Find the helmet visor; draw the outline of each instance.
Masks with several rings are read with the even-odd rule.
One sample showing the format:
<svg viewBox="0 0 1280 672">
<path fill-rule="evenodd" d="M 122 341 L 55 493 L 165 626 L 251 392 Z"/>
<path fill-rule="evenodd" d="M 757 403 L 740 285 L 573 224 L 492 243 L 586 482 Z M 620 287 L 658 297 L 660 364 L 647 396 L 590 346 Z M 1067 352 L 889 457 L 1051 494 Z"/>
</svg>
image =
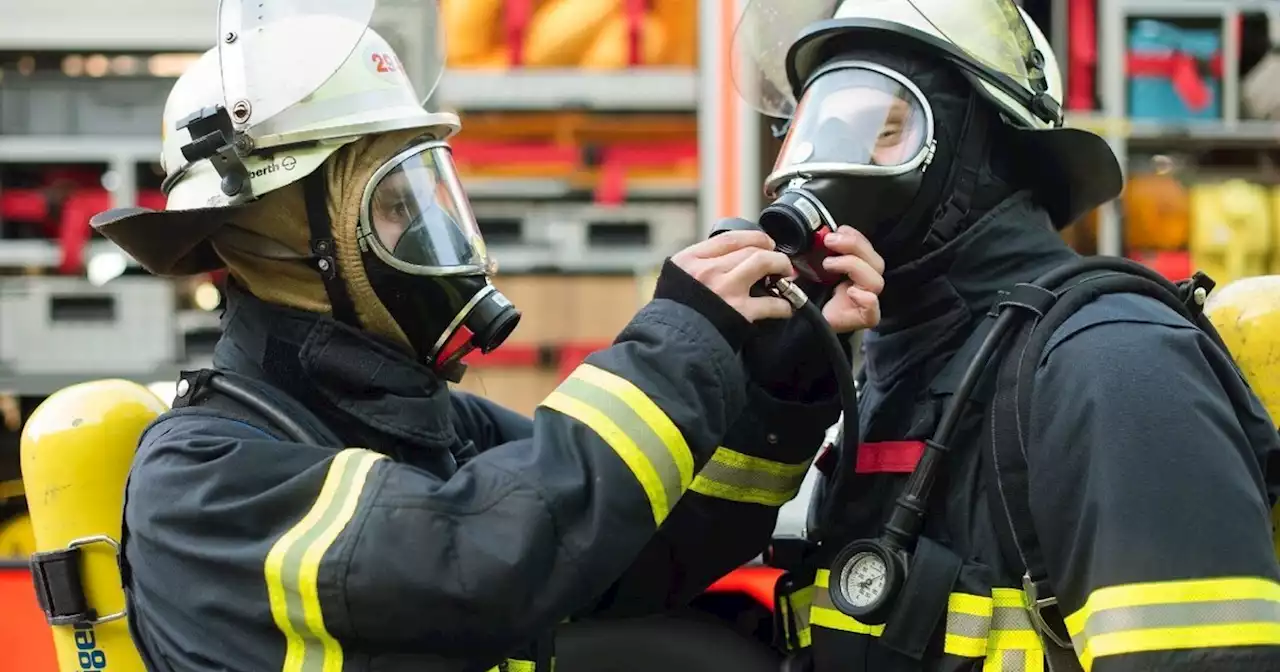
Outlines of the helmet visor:
<svg viewBox="0 0 1280 672">
<path fill-rule="evenodd" d="M 797 105 L 787 74 L 787 56 L 791 47 L 810 24 L 833 18 L 833 29 L 847 22 L 849 30 L 863 27 L 869 30 L 903 32 L 903 39 L 928 38 L 941 48 L 989 70 L 1012 78 L 1016 84 L 1031 90 L 1034 80 L 1042 80 L 1041 60 L 1034 58 L 1035 46 L 1030 32 L 1013 0 L 750 0 L 735 30 L 731 59 L 734 84 L 742 98 L 760 113 L 779 118 L 791 118 Z M 856 46 L 858 38 L 850 36 L 850 45 Z"/>
<path fill-rule="evenodd" d="M 884 175 L 900 174 L 919 167 L 926 157 L 933 137 L 932 111 L 918 89 L 899 73 L 877 64 L 861 62 L 837 63 L 820 74 L 807 89 L 797 108 L 790 131 L 780 151 L 770 183 L 786 177 L 809 173 Z"/>
<path fill-rule="evenodd" d="M 786 58 L 789 50 L 804 28 L 815 22 L 832 18 L 840 0 L 751 0 L 743 11 L 735 29 L 730 57 L 732 78 L 735 87 L 741 97 L 759 113 L 778 118 L 789 118 L 795 110 L 796 100 L 787 76 Z"/>
<path fill-rule="evenodd" d="M 403 272 L 415 275 L 491 274 L 494 269 L 467 198 L 458 179 L 449 147 L 441 141 L 432 141 L 407 150 L 395 156 L 376 172 L 365 191 L 361 213 L 361 236 L 371 250 L 387 264 Z"/>
</svg>

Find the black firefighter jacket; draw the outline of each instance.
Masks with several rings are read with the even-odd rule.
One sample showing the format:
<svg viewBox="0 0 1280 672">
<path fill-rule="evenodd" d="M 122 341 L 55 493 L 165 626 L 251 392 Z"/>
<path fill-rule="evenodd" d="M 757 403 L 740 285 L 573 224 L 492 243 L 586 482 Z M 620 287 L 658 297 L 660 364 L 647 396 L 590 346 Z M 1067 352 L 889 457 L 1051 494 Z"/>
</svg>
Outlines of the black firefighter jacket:
<svg viewBox="0 0 1280 672">
<path fill-rule="evenodd" d="M 271 428 L 232 417 L 213 404 L 172 410 L 151 426 L 141 439 L 127 488 L 124 549 L 132 631 L 157 668 L 178 670 L 415 672 L 492 669 L 508 658 L 525 661 L 509 669 L 530 669 L 531 645 L 571 614 L 635 612 L 624 600 L 639 593 L 654 611 L 684 603 L 726 572 L 756 556 L 773 528 L 778 508 L 794 495 L 840 405 L 820 361 L 813 402 L 776 399 L 744 366 L 765 338 L 800 338 L 797 351 L 813 351 L 806 328 L 790 320 L 765 335 L 668 262 L 658 296 L 641 310 L 610 347 L 593 354 L 528 418 L 447 387 L 394 351 L 328 318 L 268 305 L 239 291 L 233 292 L 214 366 L 269 383 L 301 402 L 339 437 L 345 449 L 293 443 Z M 773 373 L 791 384 L 801 373 L 783 368 Z"/>
<path fill-rule="evenodd" d="M 1233 402 L 1254 422 L 1274 427 L 1235 369 L 1204 334 L 1157 301 L 1134 295 L 1108 295 L 1087 305 L 1055 332 L 1040 362 L 1034 396 L 1024 411 L 1031 425 L 1027 452 L 1033 521 L 1079 666 L 1091 672 L 1280 670 L 1280 572 L 1272 542 L 1268 495 L 1259 461 Z M 858 470 L 830 526 L 830 537 L 792 602 L 810 617 L 797 645 L 810 648 L 817 672 L 873 672 L 930 671 L 1039 672 L 1046 669 L 1042 646 L 1023 608 L 1020 573 L 1003 564 L 986 498 L 994 495 L 978 464 L 984 414 L 982 396 L 962 421 L 925 517 L 924 543 L 952 550 L 960 566 L 949 595 L 936 603 L 941 613 L 918 636 L 898 630 L 888 642 L 891 625 L 865 625 L 834 609 L 827 591 L 830 561 L 844 542 L 876 537 L 913 464 L 877 465 L 871 449 L 929 437 L 968 360 L 953 356 L 969 338 L 999 293 L 1072 259 L 1075 255 L 1051 228 L 1047 216 L 1020 193 L 1003 203 L 945 248 L 942 272 L 906 297 L 885 295 L 884 300 L 906 302 L 864 339 L 867 377 L 860 404 L 862 431 Z M 1277 450 L 1273 431 L 1262 447 Z"/>
</svg>

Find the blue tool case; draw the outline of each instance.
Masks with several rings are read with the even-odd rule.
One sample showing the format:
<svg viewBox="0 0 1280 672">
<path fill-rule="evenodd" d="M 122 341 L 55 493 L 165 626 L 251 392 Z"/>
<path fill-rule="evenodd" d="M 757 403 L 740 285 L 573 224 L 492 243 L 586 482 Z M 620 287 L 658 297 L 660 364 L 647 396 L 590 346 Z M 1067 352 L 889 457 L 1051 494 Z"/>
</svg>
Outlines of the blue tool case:
<svg viewBox="0 0 1280 672">
<path fill-rule="evenodd" d="M 1216 119 L 1221 117 L 1221 66 L 1222 36 L 1220 30 L 1186 29 L 1167 22 L 1146 19 L 1135 22 L 1129 34 L 1128 83 L 1128 101 L 1129 117 L 1136 119 L 1161 120 Z"/>
</svg>

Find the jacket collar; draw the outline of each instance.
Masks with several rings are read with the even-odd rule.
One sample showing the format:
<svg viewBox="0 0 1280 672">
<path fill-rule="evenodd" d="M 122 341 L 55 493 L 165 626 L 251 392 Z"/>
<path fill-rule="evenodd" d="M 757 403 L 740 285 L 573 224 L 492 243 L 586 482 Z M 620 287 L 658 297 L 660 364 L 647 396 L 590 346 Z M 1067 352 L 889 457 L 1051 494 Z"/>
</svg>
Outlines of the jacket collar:
<svg viewBox="0 0 1280 672">
<path fill-rule="evenodd" d="M 297 398 L 348 445 L 370 448 L 413 462 L 424 461 L 423 449 L 437 456 L 426 462 L 436 462 L 456 447 L 457 439 L 451 420 L 449 387 L 426 368 L 398 350 L 366 334 L 325 316 L 264 302 L 229 282 L 228 307 L 222 319 L 222 335 L 214 351 L 214 366 L 262 380 Z M 450 468 L 451 459 L 423 466 Z"/>
<path fill-rule="evenodd" d="M 888 273 L 882 303 L 885 314 L 880 326 L 865 335 L 864 344 L 868 378 L 882 382 L 892 381 L 920 366 L 923 362 L 953 352 L 972 331 L 978 320 L 993 306 L 999 293 L 1019 282 L 1025 282 L 1078 256 L 1055 231 L 1046 212 L 1033 202 L 1030 192 L 1019 192 L 999 205 L 950 243 L 919 261 Z"/>
</svg>

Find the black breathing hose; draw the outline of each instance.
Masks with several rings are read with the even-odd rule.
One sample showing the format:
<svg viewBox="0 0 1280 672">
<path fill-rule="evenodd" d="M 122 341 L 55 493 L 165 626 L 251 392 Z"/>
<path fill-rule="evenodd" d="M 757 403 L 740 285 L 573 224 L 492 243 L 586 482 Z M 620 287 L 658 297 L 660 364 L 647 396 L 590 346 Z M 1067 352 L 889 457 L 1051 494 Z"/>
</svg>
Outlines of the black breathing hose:
<svg viewBox="0 0 1280 672">
<path fill-rule="evenodd" d="M 858 402 L 852 364 L 846 355 L 840 339 L 828 323 L 819 306 L 814 303 L 793 283 L 786 279 L 775 279 L 766 283 L 775 294 L 788 301 L 798 316 L 806 321 L 819 336 L 822 346 L 834 372 L 843 413 L 840 442 L 836 449 L 835 475 L 832 486 L 832 492 L 841 492 L 849 465 L 857 445 L 859 434 Z"/>
</svg>

